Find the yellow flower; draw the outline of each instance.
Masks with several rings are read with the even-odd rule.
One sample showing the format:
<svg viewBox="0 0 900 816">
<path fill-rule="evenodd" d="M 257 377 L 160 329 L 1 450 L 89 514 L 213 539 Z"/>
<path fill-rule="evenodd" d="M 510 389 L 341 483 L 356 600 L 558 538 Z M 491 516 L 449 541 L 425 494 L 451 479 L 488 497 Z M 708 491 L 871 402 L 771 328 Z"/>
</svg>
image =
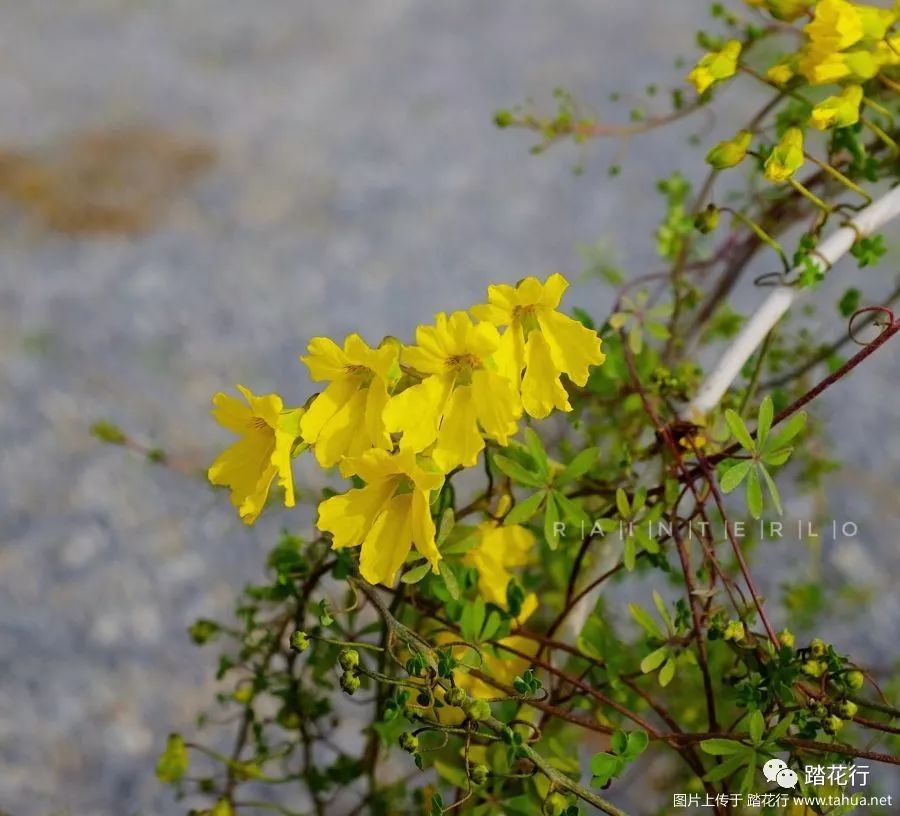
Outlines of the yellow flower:
<svg viewBox="0 0 900 816">
<path fill-rule="evenodd" d="M 292 448 L 299 437 L 299 423 L 304 411 L 300 408 L 285 410 L 280 396 L 273 394 L 258 396 L 239 384 L 238 389 L 247 403 L 221 392 L 213 397 L 213 417 L 225 428 L 240 436 L 239 440 L 220 454 L 207 472 L 211 484 L 230 487 L 232 501 L 244 523 L 252 524 L 259 516 L 265 504 L 273 478 L 278 474 L 280 486 L 284 489 L 284 504 L 291 508 L 295 504 L 291 463 Z"/>
<path fill-rule="evenodd" d="M 345 476 L 354 475 L 365 481 L 365 486 L 327 499 L 318 505 L 317 529 L 332 533 L 334 549 L 361 546 L 360 571 L 364 579 L 370 583 L 392 584 L 397 573 L 413 546 L 429 561 L 436 573 L 441 557 L 435 542 L 435 527 L 430 510 L 431 492 L 440 488 L 444 476 L 429 470 L 418 462 L 412 450 L 401 451 L 393 455 L 380 449 L 370 449 L 359 457 L 343 460 L 341 469 Z"/>
<path fill-rule="evenodd" d="M 781 86 L 789 82 L 795 74 L 794 70 L 790 62 L 780 62 L 770 67 L 766 72 L 766 78 L 775 84 Z"/>
<path fill-rule="evenodd" d="M 590 368 L 605 361 L 600 337 L 593 331 L 557 310 L 568 283 L 562 275 L 554 272 L 543 284 L 534 277 L 526 277 L 515 287 L 503 284 L 488 287 L 488 303 L 473 307 L 472 312 L 477 317 L 506 328 L 501 339 L 501 348 L 496 357 L 501 369 L 520 386 L 523 407 L 528 414 L 536 418 L 546 417 L 554 408 L 566 411 L 571 410 L 566 391 L 560 380 L 560 374 L 566 374 L 578 387 L 586 384 Z"/>
<path fill-rule="evenodd" d="M 862 39 L 864 32 L 863 24 L 857 7 L 847 0 L 820 0 L 815 7 L 812 21 L 803 27 L 813 48 L 823 54 L 844 50 Z"/>
<path fill-rule="evenodd" d="M 516 431 L 521 405 L 513 381 L 500 372 L 492 358 L 500 345 L 500 336 L 496 328 L 486 321 L 475 324 L 465 312 L 455 312 L 449 318 L 443 313 L 437 314 L 434 326 L 419 326 L 416 332 L 416 345 L 403 348 L 401 356 L 405 364 L 424 376 L 423 380 L 391 398 L 384 412 L 384 421 L 389 431 L 403 433 L 400 448 L 421 452 L 434 443 L 431 457 L 445 473 L 460 465 L 473 466 L 485 444 L 482 433 L 504 445 Z"/>
<path fill-rule="evenodd" d="M 799 128 L 789 128 L 784 134 L 780 141 L 774 148 L 765 163 L 764 172 L 766 178 L 772 182 L 779 183 L 787 180 L 801 167 L 804 161 L 803 148 L 803 134 Z"/>
<path fill-rule="evenodd" d="M 389 341 L 376 350 L 369 347 L 358 334 L 351 334 L 345 339 L 343 349 L 327 337 L 315 337 L 308 345 L 309 355 L 300 359 L 309 367 L 313 380 L 330 383 L 313 401 L 301 421 L 301 432 L 305 441 L 313 446 L 317 460 L 324 468 L 336 464 L 345 456 L 357 456 L 372 447 L 388 450 L 393 446 L 381 416 L 389 398 L 388 385 L 398 374 L 398 347 Z"/>
<path fill-rule="evenodd" d="M 805 54 L 799 64 L 798 69 L 807 79 L 813 85 L 827 84 L 849 78 L 860 80 L 867 80 L 876 75 L 880 66 L 876 54 L 865 50 L 855 50 L 850 52 L 834 53 L 819 59 L 812 54 Z"/>
<path fill-rule="evenodd" d="M 686 77 L 687 81 L 693 84 L 698 94 L 702 94 L 716 82 L 733 76 L 737 69 L 738 61 L 742 47 L 738 40 L 729 40 L 721 50 L 709 52 L 702 57 L 691 72 Z"/>
<path fill-rule="evenodd" d="M 752 132 L 745 130 L 740 130 L 732 139 L 723 141 L 711 148 L 706 157 L 706 161 L 716 169 L 725 169 L 735 166 L 744 160 L 752 139 Z"/>
<path fill-rule="evenodd" d="M 859 119 L 859 111 L 863 96 L 863 88 L 858 85 L 849 85 L 839 95 L 829 96 L 813 108 L 810 118 L 810 124 L 821 131 L 831 127 L 845 127 L 855 124 Z"/>
<path fill-rule="evenodd" d="M 478 544 L 466 553 L 464 560 L 476 569 L 479 575 L 479 589 L 485 600 L 507 610 L 507 588 L 513 576 L 509 569 L 523 566 L 533 559 L 536 543 L 534 535 L 526 528 L 519 525 L 499 526 L 492 522 L 487 522 L 479 525 L 480 540 Z"/>
</svg>

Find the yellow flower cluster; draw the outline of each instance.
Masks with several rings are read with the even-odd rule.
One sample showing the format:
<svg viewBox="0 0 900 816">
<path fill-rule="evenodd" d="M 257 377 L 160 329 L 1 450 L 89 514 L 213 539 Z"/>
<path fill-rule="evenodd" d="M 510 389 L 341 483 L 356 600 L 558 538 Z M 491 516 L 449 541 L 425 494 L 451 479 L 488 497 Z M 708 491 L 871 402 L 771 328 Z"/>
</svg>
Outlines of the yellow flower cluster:
<svg viewBox="0 0 900 816">
<path fill-rule="evenodd" d="M 529 276 L 515 286 L 497 285 L 488 288 L 488 302 L 463 313 L 437 314 L 433 325 L 418 326 L 414 344 L 404 345 L 390 337 L 373 349 L 357 334 L 348 335 L 342 347 L 326 337 L 313 338 L 303 359 L 313 379 L 328 385 L 303 408 L 286 409 L 277 394 L 258 397 L 239 386 L 249 405 L 220 393 L 214 399 L 216 420 L 242 438 L 219 456 L 208 472 L 212 483 L 227 486 L 244 522 L 251 523 L 259 516 L 276 473 L 285 489 L 285 504 L 294 505 L 290 456 L 309 446 L 322 467 L 338 466 L 343 477 L 355 477 L 361 485 L 320 503 L 316 527 L 332 536 L 334 549 L 360 546 L 360 574 L 371 583 L 391 584 L 413 547 L 437 570 L 441 556 L 436 545 L 431 505 L 447 474 L 461 467 L 473 467 L 489 439 L 504 447 L 517 431 L 522 414 L 541 419 L 555 409 L 572 410 L 562 376 L 584 387 L 591 367 L 605 361 L 599 335 L 558 310 L 568 283 L 562 275 L 552 274 L 543 282 Z M 482 544 L 470 555 L 487 599 L 504 606 L 510 567 L 523 565 L 534 538 L 522 527 L 481 529 Z"/>
</svg>

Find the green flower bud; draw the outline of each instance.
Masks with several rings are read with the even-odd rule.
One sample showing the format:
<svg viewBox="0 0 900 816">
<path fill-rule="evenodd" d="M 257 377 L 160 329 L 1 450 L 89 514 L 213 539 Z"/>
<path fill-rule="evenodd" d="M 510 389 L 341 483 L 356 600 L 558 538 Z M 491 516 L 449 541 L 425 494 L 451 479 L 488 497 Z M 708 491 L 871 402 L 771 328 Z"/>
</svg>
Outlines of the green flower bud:
<svg viewBox="0 0 900 816">
<path fill-rule="evenodd" d="M 290 642 L 291 648 L 298 652 L 302 652 L 309 648 L 310 642 L 309 638 L 306 632 L 301 630 L 297 630 L 291 635 Z"/>
<path fill-rule="evenodd" d="M 190 626 L 188 631 L 191 639 L 196 645 L 204 645 L 219 633 L 220 626 L 214 621 L 206 619 L 199 619 Z"/>
<path fill-rule="evenodd" d="M 740 642 L 745 639 L 745 632 L 744 625 L 741 621 L 731 620 L 726 626 L 723 633 L 723 639 L 727 641 Z"/>
<path fill-rule="evenodd" d="M 828 647 L 825 642 L 818 638 L 816 638 L 811 641 L 809 648 L 811 655 L 816 658 L 824 656 Z"/>
<path fill-rule="evenodd" d="M 355 649 L 349 648 L 345 648 L 338 654 L 338 663 L 344 671 L 351 671 L 359 667 L 360 661 L 359 652 Z"/>
<path fill-rule="evenodd" d="M 410 732 L 403 732 L 399 738 L 399 744 L 401 749 L 411 754 L 417 753 L 419 749 L 419 738 Z"/>
<path fill-rule="evenodd" d="M 463 689 L 456 687 L 452 687 L 446 691 L 444 699 L 447 705 L 457 707 L 463 707 L 469 698 L 467 693 Z"/>
<path fill-rule="evenodd" d="M 706 208 L 699 212 L 695 218 L 694 223 L 695 228 L 702 234 L 707 234 L 713 232 L 718 225 L 720 216 L 720 210 L 713 204 L 709 204 Z"/>
<path fill-rule="evenodd" d="M 489 775 L 489 768 L 483 764 L 477 764 L 470 767 L 469 776 L 473 783 L 477 785 L 483 784 L 487 779 Z"/>
<path fill-rule="evenodd" d="M 861 689 L 865 682 L 865 678 L 862 672 L 856 670 L 848 672 L 845 676 L 845 683 L 850 689 L 857 690 Z"/>
<path fill-rule="evenodd" d="M 820 678 L 826 669 L 826 665 L 821 660 L 806 660 L 801 666 L 801 671 L 810 677 L 815 678 Z"/>
<path fill-rule="evenodd" d="M 514 120 L 514 115 L 508 110 L 502 109 L 495 112 L 494 117 L 494 124 L 499 128 L 506 128 L 513 124 Z"/>
<path fill-rule="evenodd" d="M 361 684 L 359 676 L 355 672 L 350 671 L 342 673 L 340 680 L 340 685 L 343 691 L 349 695 L 353 695 L 359 688 Z"/>
<path fill-rule="evenodd" d="M 843 725 L 843 720 L 839 717 L 832 715 L 824 719 L 822 723 L 822 729 L 826 734 L 833 735 L 842 729 Z"/>
<path fill-rule="evenodd" d="M 808 706 L 811 713 L 817 718 L 822 719 L 828 716 L 828 711 L 827 707 L 816 699 L 810 699 Z"/>
<path fill-rule="evenodd" d="M 487 702 L 483 700 L 470 698 L 464 705 L 463 709 L 468 718 L 476 722 L 482 721 L 488 719 L 492 714 L 490 706 Z"/>
<path fill-rule="evenodd" d="M 752 132 L 745 130 L 740 130 L 732 139 L 721 142 L 710 149 L 706 156 L 706 162 L 716 169 L 720 170 L 733 167 L 742 162 L 746 155 L 752 139 Z"/>
<path fill-rule="evenodd" d="M 849 700 L 843 700 L 836 706 L 835 711 L 837 715 L 843 719 L 850 720 L 858 713 L 858 705 Z"/>
<path fill-rule="evenodd" d="M 784 629 L 778 633 L 778 638 L 782 645 L 793 649 L 795 645 L 795 637 L 791 631 L 787 629 Z"/>
</svg>

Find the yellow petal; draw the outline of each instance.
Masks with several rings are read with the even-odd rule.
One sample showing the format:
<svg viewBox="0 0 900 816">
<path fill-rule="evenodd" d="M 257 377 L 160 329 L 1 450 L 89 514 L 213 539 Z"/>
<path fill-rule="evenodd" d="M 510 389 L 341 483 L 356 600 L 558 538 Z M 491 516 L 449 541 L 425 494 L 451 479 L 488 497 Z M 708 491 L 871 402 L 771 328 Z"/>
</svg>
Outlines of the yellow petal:
<svg viewBox="0 0 900 816">
<path fill-rule="evenodd" d="M 408 493 L 391 498 L 372 525 L 363 542 L 360 557 L 360 572 L 363 578 L 371 584 L 392 585 L 397 572 L 405 560 L 412 546 L 412 494 Z"/>
<path fill-rule="evenodd" d="M 257 519 L 265 504 L 271 482 L 277 469 L 270 464 L 275 442 L 274 431 L 253 429 L 220 454 L 209 469 L 207 474 L 211 484 L 230 487 L 231 503 L 237 508 L 244 523 L 251 524 Z"/>
<path fill-rule="evenodd" d="M 294 444 L 300 436 L 300 420 L 304 413 L 301 408 L 281 413 L 275 435 L 275 447 L 269 462 L 275 467 L 279 480 L 279 485 L 284 489 L 284 502 L 287 507 L 295 507 L 295 500 L 291 458 Z"/>
<path fill-rule="evenodd" d="M 312 402 L 301 420 L 300 427 L 303 438 L 308 444 L 314 445 L 323 429 L 333 416 L 347 404 L 359 388 L 359 382 L 353 377 L 342 377 L 330 383 Z"/>
<path fill-rule="evenodd" d="M 561 300 L 563 295 L 569 286 L 567 279 L 559 273 L 553 273 L 548 277 L 543 286 L 543 291 L 540 301 L 540 305 L 550 309 L 557 309 Z"/>
<path fill-rule="evenodd" d="M 437 435 L 440 420 L 453 382 L 442 376 L 430 376 L 421 383 L 410 387 L 399 394 L 392 397 L 385 408 L 383 416 L 386 428 L 390 432 L 403 434 L 400 444 L 401 448 L 420 452 L 433 443 Z"/>
<path fill-rule="evenodd" d="M 566 392 L 559 379 L 559 372 L 552 359 L 549 344 L 540 331 L 531 331 L 526 344 L 526 367 L 521 388 L 523 407 L 528 414 L 536 418 L 544 418 L 555 408 L 565 411 L 571 410 Z"/>
<path fill-rule="evenodd" d="M 314 448 L 316 459 L 324 467 L 330 467 L 338 463 L 344 457 L 355 457 L 372 447 L 366 432 L 366 415 L 367 393 L 366 389 L 360 389 L 355 392 L 351 398 L 324 426 L 318 436 Z"/>
<path fill-rule="evenodd" d="M 479 423 L 486 434 L 504 446 L 508 443 L 508 438 L 516 433 L 518 428 L 517 421 L 522 412 L 521 401 L 513 382 L 500 374 L 490 371 L 479 370 L 473 373 L 471 386 Z"/>
<path fill-rule="evenodd" d="M 385 427 L 383 417 L 384 410 L 390 398 L 384 381 L 376 378 L 371 382 L 366 394 L 365 419 L 365 426 L 368 439 L 372 446 L 388 450 L 392 447 L 392 441 Z"/>
<path fill-rule="evenodd" d="M 478 429 L 477 416 L 477 407 L 473 398 L 473 390 L 471 386 L 464 386 L 455 389 L 447 401 L 432 458 L 441 469 L 447 472 L 460 465 L 467 467 L 474 466 L 485 443 Z"/>
<path fill-rule="evenodd" d="M 237 398 L 222 392 L 213 395 L 212 402 L 214 407 L 212 413 L 216 421 L 225 428 L 237 434 L 245 434 L 253 415 L 247 404 L 243 403 Z"/>
<path fill-rule="evenodd" d="M 417 551 L 429 561 L 434 572 L 438 573 L 438 566 L 441 556 L 437 548 L 435 537 L 436 531 L 429 504 L 428 493 L 416 489 L 412 494 L 412 522 L 411 527 L 412 539 Z"/>
<path fill-rule="evenodd" d="M 391 480 L 383 480 L 362 488 L 351 489 L 346 493 L 329 498 L 319 504 L 318 509 L 317 528 L 324 532 L 330 532 L 333 537 L 333 548 L 338 549 L 360 545 L 366 537 L 375 520 L 393 494 L 396 486 Z"/>
<path fill-rule="evenodd" d="M 309 368 L 312 379 L 316 381 L 322 381 L 335 380 L 345 374 L 348 362 L 347 358 L 343 350 L 332 340 L 326 337 L 315 337 L 308 344 L 309 355 L 299 358 Z"/>
<path fill-rule="evenodd" d="M 274 429 L 277 425 L 279 416 L 284 407 L 281 397 L 274 393 L 265 395 L 258 396 L 240 384 L 236 387 L 246 399 L 254 416 L 263 419 L 268 426 Z"/>
<path fill-rule="evenodd" d="M 538 321 L 549 346 L 551 357 L 556 368 L 560 371 L 566 373 L 575 384 L 582 386 L 586 384 L 591 366 L 601 364 L 606 358 L 601 349 L 601 339 L 596 333 L 575 320 L 557 311 L 547 311 L 538 314 Z"/>
</svg>

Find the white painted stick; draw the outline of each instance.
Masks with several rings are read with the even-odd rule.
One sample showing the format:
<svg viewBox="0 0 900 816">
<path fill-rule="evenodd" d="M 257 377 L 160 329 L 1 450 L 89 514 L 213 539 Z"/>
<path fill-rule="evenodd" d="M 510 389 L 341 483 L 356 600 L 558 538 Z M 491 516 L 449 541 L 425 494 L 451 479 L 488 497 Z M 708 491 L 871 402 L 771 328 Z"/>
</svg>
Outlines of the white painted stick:
<svg viewBox="0 0 900 816">
<path fill-rule="evenodd" d="M 703 383 L 694 398 L 681 413 L 686 420 L 702 417 L 714 409 L 748 360 L 774 326 L 804 291 L 796 288 L 779 286 L 775 288 L 754 313 Z M 896 187 L 855 215 L 852 221 L 859 233 L 865 235 L 872 233 L 900 214 L 900 187 Z M 820 268 L 834 264 L 848 251 L 856 239 L 856 231 L 849 227 L 842 227 L 833 233 L 817 247 L 813 260 Z"/>
</svg>

